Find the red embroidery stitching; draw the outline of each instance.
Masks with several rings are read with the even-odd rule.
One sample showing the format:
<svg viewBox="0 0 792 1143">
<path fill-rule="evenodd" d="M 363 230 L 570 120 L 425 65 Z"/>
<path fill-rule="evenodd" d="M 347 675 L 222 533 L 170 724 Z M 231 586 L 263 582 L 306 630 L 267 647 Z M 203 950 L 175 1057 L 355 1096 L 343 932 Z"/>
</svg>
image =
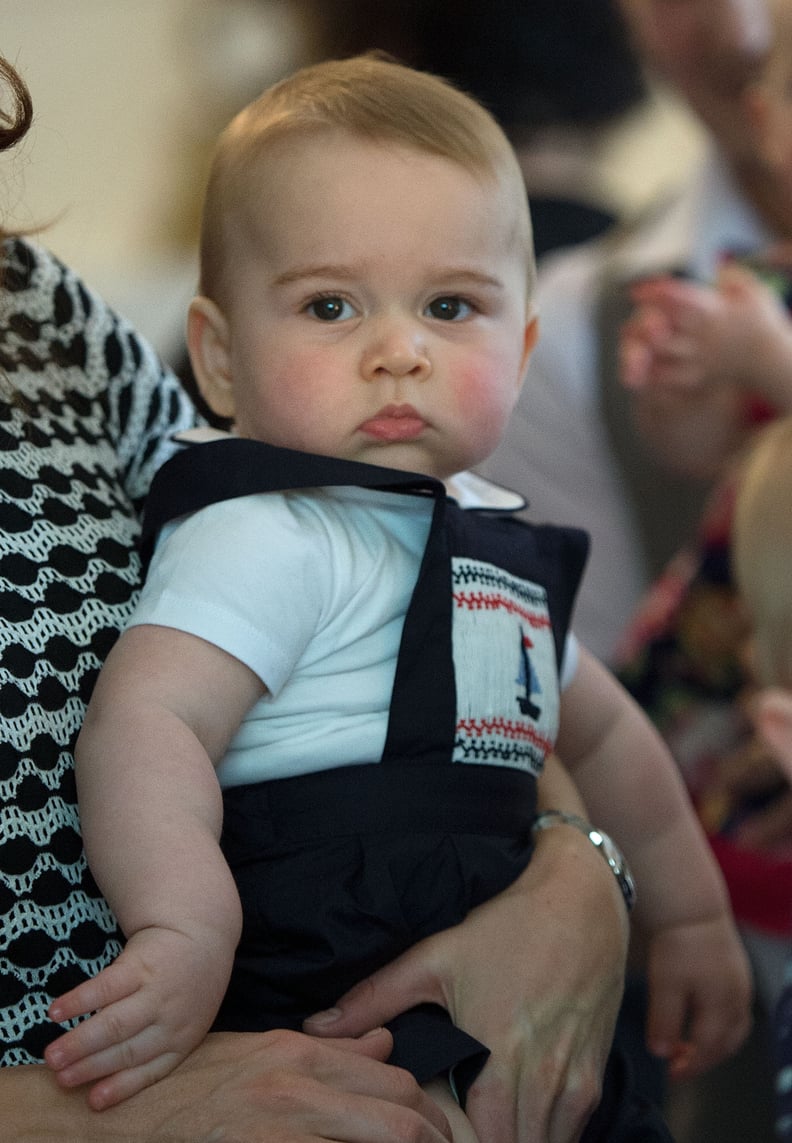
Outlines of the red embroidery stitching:
<svg viewBox="0 0 792 1143">
<path fill-rule="evenodd" d="M 480 592 L 469 593 L 457 592 L 453 596 L 455 603 L 458 607 L 473 611 L 482 610 L 492 611 L 502 609 L 511 614 L 516 614 L 522 617 L 534 628 L 550 628 L 550 621 L 548 616 L 538 614 L 499 594 L 487 594 Z"/>
</svg>

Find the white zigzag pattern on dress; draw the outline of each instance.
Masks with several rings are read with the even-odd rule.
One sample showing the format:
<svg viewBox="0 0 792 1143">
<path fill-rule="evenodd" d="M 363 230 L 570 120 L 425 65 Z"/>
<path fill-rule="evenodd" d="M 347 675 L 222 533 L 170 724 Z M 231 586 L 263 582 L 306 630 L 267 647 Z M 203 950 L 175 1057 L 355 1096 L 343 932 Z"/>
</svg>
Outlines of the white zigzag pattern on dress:
<svg viewBox="0 0 792 1143">
<path fill-rule="evenodd" d="M 67 948 L 60 948 L 48 963 L 37 968 L 19 968 L 11 964 L 4 958 L 0 957 L 0 975 L 13 975 L 28 987 L 34 990 L 33 994 L 41 995 L 52 975 L 61 969 L 77 963 L 88 977 L 94 976 L 111 962 L 121 951 L 121 943 L 117 941 L 109 941 L 103 955 L 85 960 L 77 957 Z M 13 1021 L 13 1014 L 20 1005 L 0 1008 L 0 1027 L 6 1026 L 9 1020 Z"/>
<path fill-rule="evenodd" d="M 10 805 L 3 808 L 1 823 L 4 840 L 9 841 L 19 838 L 27 838 L 39 847 L 43 847 L 47 845 L 56 831 L 66 824 L 78 829 L 78 814 L 75 806 L 56 796 L 51 799 L 45 807 L 27 812 L 17 805 Z M 3 876 L 8 876 L 4 871 Z"/>
<path fill-rule="evenodd" d="M 0 947 L 7 948 L 11 942 L 19 938 L 22 934 L 37 930 L 45 933 L 54 941 L 66 941 L 77 927 L 87 921 L 97 924 L 107 935 L 115 929 L 115 921 L 105 903 L 89 897 L 79 889 L 64 902 L 50 906 L 39 905 L 28 899 L 17 902 L 2 918 L 0 925 Z M 27 969 L 16 968 L 12 974 L 18 976 Z"/>
<path fill-rule="evenodd" d="M 59 711 L 46 710 L 36 703 L 31 703 L 27 710 L 19 719 L 11 718 L 3 718 L 3 729 L 6 742 L 13 742 L 19 739 L 19 732 L 26 729 L 26 737 L 22 738 L 22 750 L 40 726 L 50 732 L 54 740 L 65 747 L 82 724 L 86 707 L 80 698 L 71 697 Z"/>
<path fill-rule="evenodd" d="M 63 776 L 72 766 L 71 755 L 64 745 L 64 752 L 60 755 L 57 765 L 48 770 L 43 770 L 30 758 L 20 759 L 13 775 L 0 783 L 0 801 L 3 805 L 3 812 L 0 816 L 4 839 L 14 835 L 8 835 L 5 814 L 11 807 L 6 804 L 15 800 L 15 794 L 28 777 L 35 777 L 48 789 L 56 791 L 61 787 Z M 6 740 L 11 741 L 10 735 L 6 734 Z M 29 740 L 31 727 L 28 727 L 28 738 Z M 35 732 L 35 723 L 32 728 Z"/>
<path fill-rule="evenodd" d="M 0 1027 L 3 1031 L 3 1039 L 7 1042 L 20 1039 L 23 1035 L 37 1024 L 38 1005 L 47 1007 L 51 998 L 47 993 L 39 991 L 33 994 L 18 1004 L 0 1010 Z M 30 1062 L 37 1062 L 31 1058 Z"/>
<path fill-rule="evenodd" d="M 83 854 L 76 861 L 68 865 L 58 860 L 50 853 L 44 852 L 38 854 L 30 868 L 19 874 L 2 873 L 2 882 L 15 896 L 20 897 L 29 895 L 38 878 L 47 872 L 57 872 L 65 882 L 73 887 L 78 886 L 82 881 L 87 863 Z M 57 823 L 58 828 L 63 823 Z"/>
<path fill-rule="evenodd" d="M 33 523 L 25 535 L 25 554 L 31 563 L 43 565 L 33 583 L 18 584 L 0 577 L 0 582 L 35 602 L 40 602 L 42 587 L 52 581 L 57 582 L 62 581 L 62 574 L 47 566 L 53 549 L 67 547 L 85 557 L 89 562 L 82 576 L 69 575 L 69 586 L 76 588 L 91 588 L 95 585 L 96 573 L 108 570 L 103 560 L 95 558 L 96 536 L 84 522 L 61 524 L 53 537 L 52 524 L 47 531 L 40 521 Z M 111 511 L 106 520 L 107 534 L 102 538 L 114 540 L 124 548 L 129 548 L 130 542 L 136 540 L 140 529 L 137 522 L 126 519 L 116 511 Z M 111 569 L 117 573 L 135 571 L 137 567 L 137 559 L 134 553 L 130 553 L 128 560 L 121 568 Z M 0 538 L 0 554 L 5 546 Z"/>
</svg>

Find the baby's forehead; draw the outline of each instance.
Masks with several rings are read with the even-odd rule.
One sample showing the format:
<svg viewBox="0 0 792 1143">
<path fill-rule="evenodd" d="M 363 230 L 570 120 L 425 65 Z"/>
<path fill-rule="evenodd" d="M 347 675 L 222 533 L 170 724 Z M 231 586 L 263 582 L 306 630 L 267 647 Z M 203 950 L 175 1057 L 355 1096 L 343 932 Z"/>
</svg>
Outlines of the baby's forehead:
<svg viewBox="0 0 792 1143">
<path fill-rule="evenodd" d="M 243 149 L 236 165 L 254 183 L 281 176 L 285 169 L 295 176 L 315 178 L 322 167 L 316 161 L 337 151 L 348 159 L 347 170 L 364 180 L 374 165 L 383 161 L 408 162 L 412 160 L 435 162 L 467 179 L 472 178 L 491 188 L 504 180 L 506 169 L 498 167 L 494 161 L 472 160 L 425 145 L 418 141 L 412 142 L 386 135 L 364 134 L 335 126 L 321 126 L 313 129 L 299 128 L 264 138 Z"/>
<path fill-rule="evenodd" d="M 424 216 L 441 219 L 444 234 L 446 220 L 462 242 L 475 227 L 488 236 L 487 248 L 507 246 L 525 260 L 530 293 L 533 281 L 532 244 L 524 180 L 507 165 L 501 170 L 454 159 L 430 149 L 387 138 L 362 136 L 339 129 L 289 132 L 248 149 L 244 160 L 233 163 L 226 187 L 226 208 L 220 215 L 226 255 L 267 254 L 293 238 L 295 227 L 302 232 L 303 244 L 319 240 L 330 218 L 338 230 L 347 229 L 358 247 L 363 241 L 355 222 L 361 211 L 367 220 L 377 217 L 368 210 L 368 202 L 384 202 L 379 220 L 390 234 L 413 219 L 418 230 L 424 225 Z M 426 205 L 426 213 L 410 214 L 406 202 L 415 196 Z M 392 201 L 390 191 L 394 182 L 404 189 L 404 196 Z"/>
<path fill-rule="evenodd" d="M 351 192 L 376 193 L 383 169 L 412 182 L 417 192 L 428 202 L 447 193 L 449 186 L 464 188 L 475 197 L 498 203 L 499 215 L 509 217 L 527 216 L 526 193 L 523 177 L 518 167 L 471 162 L 416 144 L 411 144 L 385 136 L 362 136 L 350 131 L 334 128 L 314 131 L 301 131 L 276 138 L 251 151 L 232 177 L 228 205 L 254 209 L 260 216 L 266 216 L 270 198 L 275 207 L 289 205 L 290 195 L 300 193 L 306 188 L 320 195 L 327 189 L 333 192 L 338 181 Z M 317 216 L 316 223 L 321 225 L 321 216 Z"/>
</svg>

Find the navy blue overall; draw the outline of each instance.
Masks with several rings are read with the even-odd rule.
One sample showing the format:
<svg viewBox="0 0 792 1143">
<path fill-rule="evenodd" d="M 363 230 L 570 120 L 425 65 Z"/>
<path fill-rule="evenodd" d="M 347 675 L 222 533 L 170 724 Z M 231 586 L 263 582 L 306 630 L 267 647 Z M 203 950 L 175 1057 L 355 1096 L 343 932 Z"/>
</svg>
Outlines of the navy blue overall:
<svg viewBox="0 0 792 1143">
<path fill-rule="evenodd" d="M 523 871 L 531 856 L 537 785 L 529 767 L 516 768 L 508 742 L 496 742 L 494 764 L 459 761 L 460 731 L 452 640 L 453 616 L 452 567 L 485 567 L 491 575 L 543 590 L 557 664 L 561 662 L 575 595 L 588 550 L 587 536 L 578 530 L 524 524 L 506 513 L 460 509 L 437 480 L 419 475 L 281 449 L 250 440 L 230 439 L 189 448 L 164 465 L 152 486 L 144 521 L 144 560 L 162 524 L 215 501 L 262 492 L 351 485 L 434 498 L 431 528 L 401 638 L 384 750 L 379 764 L 351 766 L 225 790 L 222 846 L 240 891 L 245 923 L 231 983 L 216 1024 L 217 1029 L 257 1031 L 286 1027 L 299 1029 L 305 1016 L 332 1005 L 347 989 L 425 937 L 462 921 L 471 909 L 505 889 Z M 411 1070 L 420 1082 L 453 1069 L 455 1086 L 464 1094 L 486 1061 L 488 1049 L 453 1025 L 444 1009 L 424 1004 L 393 1020 L 394 1062 Z M 584 1140 L 668 1140 L 667 1133 L 653 1134 L 642 1118 L 641 1134 L 612 1134 L 614 1120 L 637 1105 L 620 1071 L 610 1094 L 609 1124 Z M 524 718 L 540 714 L 530 682 L 513 696 Z"/>
</svg>

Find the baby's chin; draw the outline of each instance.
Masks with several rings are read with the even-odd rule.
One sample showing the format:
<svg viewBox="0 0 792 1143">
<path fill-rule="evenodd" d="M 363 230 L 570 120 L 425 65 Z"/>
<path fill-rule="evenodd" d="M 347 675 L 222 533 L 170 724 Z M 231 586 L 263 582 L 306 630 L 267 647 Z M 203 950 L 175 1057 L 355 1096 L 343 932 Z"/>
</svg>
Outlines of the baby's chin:
<svg viewBox="0 0 792 1143">
<path fill-rule="evenodd" d="M 442 481 L 448 476 L 452 475 L 455 470 L 429 450 L 415 442 L 374 442 L 352 450 L 348 458 L 390 469 L 427 475 Z"/>
</svg>

